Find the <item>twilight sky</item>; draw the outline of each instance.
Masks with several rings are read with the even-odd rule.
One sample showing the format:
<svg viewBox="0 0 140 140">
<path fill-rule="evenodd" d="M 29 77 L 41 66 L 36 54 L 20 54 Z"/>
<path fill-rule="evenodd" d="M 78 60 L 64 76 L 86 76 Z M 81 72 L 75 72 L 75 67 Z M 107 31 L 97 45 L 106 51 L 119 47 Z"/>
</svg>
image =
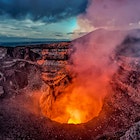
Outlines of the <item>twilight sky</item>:
<svg viewBox="0 0 140 140">
<path fill-rule="evenodd" d="M 76 17 L 80 14 L 85 12 L 87 5 L 88 1 L 86 0 L 0 0 L 0 36 L 17 37 L 41 38 L 70 39 L 71 39 L 72 33 L 77 27 L 77 21 Z"/>
<path fill-rule="evenodd" d="M 65 39 L 69 39 L 76 38 L 98 28 L 121 29 L 127 29 L 140 28 L 140 0 L 0 0 L 0 38 L 7 36 L 8 37 L 17 37 L 34 38 L 38 38 Z"/>
</svg>

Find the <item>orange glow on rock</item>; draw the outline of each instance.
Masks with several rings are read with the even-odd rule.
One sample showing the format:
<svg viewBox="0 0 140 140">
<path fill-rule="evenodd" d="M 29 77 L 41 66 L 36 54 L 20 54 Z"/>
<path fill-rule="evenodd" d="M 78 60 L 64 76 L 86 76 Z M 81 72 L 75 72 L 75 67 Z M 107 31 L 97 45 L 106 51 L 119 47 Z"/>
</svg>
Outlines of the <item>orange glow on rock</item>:
<svg viewBox="0 0 140 140">
<path fill-rule="evenodd" d="M 43 59 L 41 60 L 37 60 L 37 64 L 41 65 L 46 61 Z"/>
</svg>

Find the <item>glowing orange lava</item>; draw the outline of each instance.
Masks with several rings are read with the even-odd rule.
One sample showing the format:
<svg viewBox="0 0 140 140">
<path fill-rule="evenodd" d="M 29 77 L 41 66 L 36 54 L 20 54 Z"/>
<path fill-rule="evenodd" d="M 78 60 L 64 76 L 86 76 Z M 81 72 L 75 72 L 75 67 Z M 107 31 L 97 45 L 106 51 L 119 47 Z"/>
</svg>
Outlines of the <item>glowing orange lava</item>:
<svg viewBox="0 0 140 140">
<path fill-rule="evenodd" d="M 63 93 L 55 99 L 53 98 L 52 94 L 48 94 L 50 93 L 50 89 L 43 94 L 40 100 L 40 104 L 43 114 L 47 117 L 54 121 L 62 123 L 75 124 L 85 123 L 87 122 L 98 115 L 101 110 L 102 106 L 102 102 L 101 99 L 96 97 L 95 94 L 90 93 L 90 91 L 86 90 L 86 88 L 81 87 L 77 87 L 72 89 L 70 88 L 69 88 Z M 92 92 L 94 92 L 93 89 Z"/>
</svg>

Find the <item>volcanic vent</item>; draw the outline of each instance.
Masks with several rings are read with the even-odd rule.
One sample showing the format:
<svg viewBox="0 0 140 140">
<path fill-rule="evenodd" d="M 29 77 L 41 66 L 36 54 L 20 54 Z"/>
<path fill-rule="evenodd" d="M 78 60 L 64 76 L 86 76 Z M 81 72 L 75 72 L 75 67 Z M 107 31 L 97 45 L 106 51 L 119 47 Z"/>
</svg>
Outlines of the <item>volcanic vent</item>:
<svg viewBox="0 0 140 140">
<path fill-rule="evenodd" d="M 43 112 L 43 114 L 52 120 L 62 123 L 68 123 L 77 124 L 84 123 L 90 120 L 94 117 L 97 116 L 100 111 L 102 106 L 102 102 L 97 100 L 97 101 L 91 96 L 86 93 L 84 89 L 78 87 L 77 89 L 73 89 L 75 88 L 73 84 L 72 86 L 69 80 L 68 82 L 68 77 L 67 77 L 59 82 L 62 82 L 57 84 L 59 85 L 55 85 L 55 88 L 53 85 L 49 86 L 42 96 L 40 100 L 40 106 Z M 61 87 L 60 85 L 61 83 Z"/>
<path fill-rule="evenodd" d="M 45 66 L 44 60 L 41 60 L 37 62 L 43 61 L 43 67 L 44 71 L 42 73 L 42 77 L 43 81 L 48 85 L 44 87 L 42 87 L 42 96 L 40 100 L 40 105 L 42 112 L 44 115 L 52 120 L 56 121 L 60 123 L 77 124 L 83 123 L 87 122 L 93 118 L 98 115 L 101 110 L 102 104 L 102 100 L 97 98 L 97 97 L 92 95 L 92 92 L 96 92 L 88 88 L 86 91 L 86 87 L 80 83 L 80 79 L 77 79 L 77 77 L 76 73 L 72 70 L 72 66 L 73 66 L 70 61 L 72 61 L 64 58 L 64 54 L 70 56 L 70 55 L 73 51 L 73 47 L 69 45 L 68 48 L 59 47 L 59 51 L 53 50 L 53 46 L 49 51 L 44 49 L 42 54 L 44 59 L 47 56 L 48 56 L 52 57 L 51 54 L 52 51 L 54 56 L 57 52 L 57 55 L 54 57 L 58 56 L 54 64 L 54 59 L 53 61 L 49 61 L 49 66 L 50 68 L 48 72 L 48 62 Z M 45 71 L 45 67 L 46 67 L 47 71 Z"/>
</svg>

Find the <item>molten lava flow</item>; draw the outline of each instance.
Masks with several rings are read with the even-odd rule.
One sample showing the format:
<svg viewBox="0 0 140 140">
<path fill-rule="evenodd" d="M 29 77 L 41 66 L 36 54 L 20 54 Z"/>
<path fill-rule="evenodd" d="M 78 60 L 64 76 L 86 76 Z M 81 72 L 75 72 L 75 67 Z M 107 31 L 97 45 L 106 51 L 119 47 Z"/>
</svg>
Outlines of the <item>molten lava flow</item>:
<svg viewBox="0 0 140 140">
<path fill-rule="evenodd" d="M 70 87 L 66 89 L 64 93 L 63 93 L 55 99 L 53 98 L 52 94 L 50 94 L 51 92 L 51 89 L 47 89 L 49 90 L 41 97 L 40 103 L 43 114 L 52 120 L 62 123 L 75 124 L 85 123 L 87 122 L 98 115 L 101 110 L 102 106 L 102 104 L 101 99 L 100 99 L 93 95 L 96 95 L 91 93 L 92 92 L 85 89 L 87 88 L 82 87 Z M 92 90 L 93 93 L 95 91 L 93 90 Z M 48 94 L 46 93 L 48 92 Z"/>
</svg>

